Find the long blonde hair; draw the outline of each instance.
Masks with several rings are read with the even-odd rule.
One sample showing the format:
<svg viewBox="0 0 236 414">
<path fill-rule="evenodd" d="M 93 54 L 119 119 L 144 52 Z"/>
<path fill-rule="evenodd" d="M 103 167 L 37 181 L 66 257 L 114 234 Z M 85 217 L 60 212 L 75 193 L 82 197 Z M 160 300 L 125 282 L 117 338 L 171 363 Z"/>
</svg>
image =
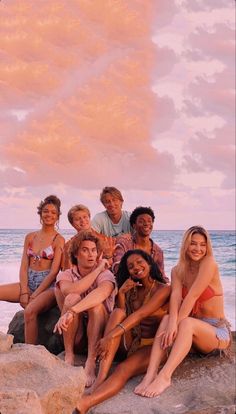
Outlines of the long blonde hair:
<svg viewBox="0 0 236 414">
<path fill-rule="evenodd" d="M 184 233 L 180 250 L 180 255 L 176 268 L 177 272 L 180 276 L 182 280 L 184 280 L 184 276 L 186 273 L 187 268 L 189 265 L 189 259 L 187 255 L 187 251 L 189 246 L 191 242 L 192 237 L 194 234 L 198 234 L 202 235 L 205 239 L 206 243 L 206 256 L 213 256 L 213 253 L 212 246 L 209 233 L 202 227 L 200 226 L 192 226 Z"/>
</svg>

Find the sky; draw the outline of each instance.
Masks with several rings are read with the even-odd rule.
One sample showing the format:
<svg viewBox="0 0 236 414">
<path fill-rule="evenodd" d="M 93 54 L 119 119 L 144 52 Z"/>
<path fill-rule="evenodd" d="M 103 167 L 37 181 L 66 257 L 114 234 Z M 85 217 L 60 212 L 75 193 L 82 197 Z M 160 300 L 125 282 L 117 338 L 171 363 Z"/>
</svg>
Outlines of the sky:
<svg viewBox="0 0 236 414">
<path fill-rule="evenodd" d="M 92 216 L 103 209 L 99 196 L 103 186 L 114 186 L 120 189 L 124 198 L 124 209 L 131 211 L 137 206 L 151 206 L 156 214 L 155 229 L 185 229 L 198 223 L 209 229 L 235 229 L 235 160 L 234 101 L 235 21 L 233 0 L 76 0 L 36 0 L 1 0 L 0 5 L 0 212 L 0 228 L 39 228 L 37 204 L 49 194 L 56 194 L 62 201 L 61 228 L 70 228 L 66 213 L 73 204 L 83 203 L 90 208 Z"/>
</svg>

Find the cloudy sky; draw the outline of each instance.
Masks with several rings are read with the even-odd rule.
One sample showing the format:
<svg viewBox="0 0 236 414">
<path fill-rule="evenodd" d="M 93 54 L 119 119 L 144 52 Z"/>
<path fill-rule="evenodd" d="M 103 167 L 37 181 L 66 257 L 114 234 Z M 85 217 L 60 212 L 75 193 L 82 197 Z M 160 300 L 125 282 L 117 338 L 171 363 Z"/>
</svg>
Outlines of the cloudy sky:
<svg viewBox="0 0 236 414">
<path fill-rule="evenodd" d="M 157 215 L 156 229 L 184 229 L 191 225 L 201 224 L 210 229 L 234 229 L 234 0 L 36 0 L 1 0 L 0 5 L 0 102 L 1 108 L 0 165 L 0 228 L 31 228 L 39 226 L 36 207 L 41 199 L 52 193 L 58 195 L 62 201 L 61 228 L 69 227 L 65 214 L 73 204 L 82 203 L 89 207 L 93 215 L 102 209 L 99 199 L 100 190 L 107 185 L 117 186 L 125 197 L 124 209 L 131 210 L 138 205 L 151 206 Z"/>
</svg>

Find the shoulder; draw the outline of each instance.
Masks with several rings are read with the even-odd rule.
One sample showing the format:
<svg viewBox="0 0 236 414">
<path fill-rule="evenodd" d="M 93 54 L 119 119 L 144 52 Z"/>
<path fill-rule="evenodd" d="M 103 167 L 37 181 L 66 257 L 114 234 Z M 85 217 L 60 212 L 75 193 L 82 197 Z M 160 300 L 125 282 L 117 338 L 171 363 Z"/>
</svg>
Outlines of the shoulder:
<svg viewBox="0 0 236 414">
<path fill-rule="evenodd" d="M 59 233 L 57 233 L 57 235 L 54 241 L 55 245 L 58 246 L 64 246 L 65 242 L 65 240 L 63 236 Z"/>
<path fill-rule="evenodd" d="M 153 245 L 153 249 L 160 254 L 163 254 L 163 251 L 157 243 L 155 243 L 151 238 Z"/>
<path fill-rule="evenodd" d="M 131 213 L 125 210 L 122 210 L 122 218 L 129 220 Z"/>
<path fill-rule="evenodd" d="M 213 270 L 217 270 L 218 268 L 218 266 L 213 256 L 205 256 L 202 260 L 200 264 L 200 268 L 203 267 L 207 267 L 212 269 Z"/>
<path fill-rule="evenodd" d="M 98 283 L 100 283 L 104 281 L 110 281 L 116 284 L 114 275 L 111 271 L 107 269 L 105 270 L 99 274 L 98 279 Z"/>
<path fill-rule="evenodd" d="M 98 221 L 106 219 L 108 216 L 106 212 L 107 211 L 103 211 L 98 213 L 93 217 L 93 221 L 94 220 Z"/>
<path fill-rule="evenodd" d="M 37 231 L 33 231 L 35 232 L 31 232 L 27 234 L 26 234 L 25 238 L 25 242 L 31 242 L 36 235 L 37 233 Z"/>
</svg>

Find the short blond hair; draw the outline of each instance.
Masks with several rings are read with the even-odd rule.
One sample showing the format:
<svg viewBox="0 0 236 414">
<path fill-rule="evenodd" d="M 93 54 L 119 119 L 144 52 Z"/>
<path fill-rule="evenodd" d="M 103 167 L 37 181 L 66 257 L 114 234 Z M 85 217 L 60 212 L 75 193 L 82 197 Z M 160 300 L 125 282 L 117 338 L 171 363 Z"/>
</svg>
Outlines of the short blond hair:
<svg viewBox="0 0 236 414">
<path fill-rule="evenodd" d="M 107 194 L 109 194 L 114 197 L 118 199 L 122 202 L 124 201 L 123 197 L 121 193 L 118 189 L 114 187 L 110 187 L 106 186 L 107 187 L 104 187 L 100 195 L 100 200 L 103 204 L 104 198 L 104 196 Z"/>
<path fill-rule="evenodd" d="M 67 215 L 68 219 L 68 221 L 69 221 L 72 226 L 73 224 L 73 217 L 76 212 L 80 211 L 84 211 L 88 214 L 89 218 L 91 217 L 90 210 L 85 206 L 81 204 L 77 204 L 79 205 L 76 205 L 70 208 L 70 210 L 69 210 Z"/>
</svg>

